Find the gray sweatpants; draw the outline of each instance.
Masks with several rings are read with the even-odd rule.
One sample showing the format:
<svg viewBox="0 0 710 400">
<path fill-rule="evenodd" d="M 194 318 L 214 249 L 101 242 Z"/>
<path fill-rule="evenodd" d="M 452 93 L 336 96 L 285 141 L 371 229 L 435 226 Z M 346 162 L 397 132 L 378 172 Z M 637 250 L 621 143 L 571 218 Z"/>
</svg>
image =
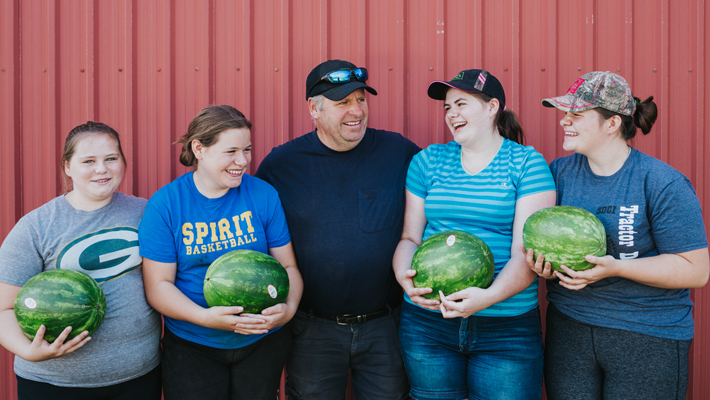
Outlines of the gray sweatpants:
<svg viewBox="0 0 710 400">
<path fill-rule="evenodd" d="M 547 309 L 546 325 L 544 378 L 548 400 L 602 399 L 609 400 L 657 399 L 662 400 L 685 400 L 688 381 L 688 355 L 692 340 L 678 340 L 666 339 L 623 330 L 600 327 L 583 323 L 565 315 L 550 302 Z"/>
</svg>

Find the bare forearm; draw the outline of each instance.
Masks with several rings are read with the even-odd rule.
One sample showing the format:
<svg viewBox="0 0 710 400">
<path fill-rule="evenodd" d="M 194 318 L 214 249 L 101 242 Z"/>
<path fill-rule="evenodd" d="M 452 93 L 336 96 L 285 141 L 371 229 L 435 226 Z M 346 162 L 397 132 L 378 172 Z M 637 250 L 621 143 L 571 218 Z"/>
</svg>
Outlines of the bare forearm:
<svg viewBox="0 0 710 400">
<path fill-rule="evenodd" d="M 286 300 L 286 304 L 295 311 L 297 309 L 301 299 L 303 290 L 303 283 L 301 275 L 299 271 L 296 267 L 290 267 L 286 268 L 289 278 L 289 293 Z"/>
<path fill-rule="evenodd" d="M 403 238 L 400 241 L 396 249 L 393 259 L 393 267 L 395 276 L 399 282 L 401 277 L 404 276 L 405 271 L 410 270 L 413 256 L 419 246 L 410 239 Z"/>
<path fill-rule="evenodd" d="M 31 344 L 31 342 L 24 334 L 20 328 L 15 317 L 13 308 L 0 312 L 0 345 L 12 353 L 24 358 L 25 352 Z"/>
<path fill-rule="evenodd" d="M 146 288 L 146 297 L 149 303 L 155 310 L 168 317 L 193 323 L 199 325 L 204 325 L 204 314 L 205 308 L 198 305 L 191 300 L 172 283 L 168 281 L 162 281 L 154 284 L 150 289 Z"/>
<path fill-rule="evenodd" d="M 487 290 L 490 294 L 490 306 L 507 299 L 521 292 L 529 286 L 538 276 L 532 271 L 531 271 L 527 264 L 524 256 L 521 254 L 513 254 L 511 258 L 498 275 L 492 284 Z"/>
<path fill-rule="evenodd" d="M 694 254 L 701 257 L 700 262 L 692 262 L 688 259 L 678 254 L 663 254 L 651 257 L 628 260 L 618 260 L 618 276 L 651 286 L 670 289 L 693 288 L 699 288 L 705 285 L 708 280 L 707 250 L 703 249 L 705 256 L 705 263 L 702 259 L 702 254 Z"/>
</svg>

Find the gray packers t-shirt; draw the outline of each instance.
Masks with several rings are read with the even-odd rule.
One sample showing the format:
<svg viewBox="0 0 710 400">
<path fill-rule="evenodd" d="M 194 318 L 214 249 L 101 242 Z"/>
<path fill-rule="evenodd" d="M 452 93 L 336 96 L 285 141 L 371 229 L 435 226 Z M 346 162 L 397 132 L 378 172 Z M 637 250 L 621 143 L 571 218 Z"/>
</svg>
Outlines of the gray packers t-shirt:
<svg viewBox="0 0 710 400">
<path fill-rule="evenodd" d="M 59 358 L 40 362 L 30 362 L 16 356 L 14 369 L 17 375 L 29 380 L 71 387 L 98 387 L 116 384 L 144 375 L 158 365 L 160 360 L 159 343 L 161 328 L 160 316 L 146 302 L 142 279 L 142 262 L 138 245 L 138 228 L 147 200 L 115 192 L 111 202 L 100 209 L 88 212 L 74 209 L 63 196 L 59 196 L 23 217 L 10 232 L 0 248 L 0 282 L 22 287 L 30 278 L 43 271 L 57 268 L 78 270 L 92 276 L 103 289 L 107 302 L 107 311 L 104 321 L 88 343 L 75 352 Z"/>
</svg>

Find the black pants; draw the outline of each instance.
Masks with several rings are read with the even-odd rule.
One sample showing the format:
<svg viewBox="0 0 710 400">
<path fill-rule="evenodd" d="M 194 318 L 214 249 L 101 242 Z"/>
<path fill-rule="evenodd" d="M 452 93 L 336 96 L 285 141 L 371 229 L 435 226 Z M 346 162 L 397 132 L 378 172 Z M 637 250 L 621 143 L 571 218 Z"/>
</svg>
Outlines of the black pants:
<svg viewBox="0 0 710 400">
<path fill-rule="evenodd" d="M 163 352 L 162 366 L 164 393 L 165 400 L 263 400 L 275 400 L 279 388 L 281 375 L 291 346 L 291 336 L 289 330 L 284 327 L 247 346 L 236 349 L 220 349 L 202 345 L 183 339 L 170 332 L 166 327 L 164 336 L 162 340 Z"/>
<path fill-rule="evenodd" d="M 94 388 L 64 387 L 28 380 L 17 376 L 18 400 L 143 400 L 161 400 L 161 367 L 159 366 L 148 373 L 140 377 L 114 385 Z"/>
<path fill-rule="evenodd" d="M 575 400 L 580 399 L 631 400 L 635 399 L 652 400 L 685 400 L 688 380 L 688 357 L 691 340 L 678 340 L 666 339 L 623 330 L 600 327 L 583 323 L 565 315 L 550 303 L 547 309 L 547 321 L 544 374 L 548 400 Z"/>
</svg>

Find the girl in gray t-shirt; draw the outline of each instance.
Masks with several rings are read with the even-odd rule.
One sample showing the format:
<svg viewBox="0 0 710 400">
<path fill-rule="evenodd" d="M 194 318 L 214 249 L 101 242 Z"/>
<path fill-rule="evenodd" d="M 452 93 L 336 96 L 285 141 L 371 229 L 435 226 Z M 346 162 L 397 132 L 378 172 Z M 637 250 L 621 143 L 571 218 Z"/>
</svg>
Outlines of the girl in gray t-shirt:
<svg viewBox="0 0 710 400">
<path fill-rule="evenodd" d="M 24 216 L 9 233 L 0 248 L 0 344 L 15 355 L 14 369 L 17 376 L 19 398 L 36 399 L 91 398 L 128 396 L 132 399 L 158 400 L 161 394 L 159 341 L 161 332 L 160 316 L 146 303 L 142 278 L 142 262 L 138 246 L 138 229 L 147 201 L 116 191 L 124 175 L 125 161 L 117 132 L 104 124 L 90 121 L 73 129 L 66 139 L 61 166 L 73 187 L 71 191 L 52 200 Z M 14 301 L 21 287 L 33 276 L 54 268 L 79 270 L 94 278 L 103 289 L 108 304 L 104 322 L 90 338 L 86 330 L 71 340 L 65 340 L 71 329 L 67 327 L 52 344 L 42 338 L 46 328 L 41 326 L 32 342 L 23 334 L 14 316 Z"/>
<path fill-rule="evenodd" d="M 596 71 L 581 76 L 563 96 L 543 100 L 543 105 L 567 112 L 560 122 L 564 130 L 563 148 L 576 154 L 554 160 L 550 166 L 557 185 L 557 204 L 580 207 L 594 213 L 606 228 L 607 253 L 604 257 L 585 256 L 595 267 L 584 271 L 574 271 L 562 266 L 564 273 L 552 271 L 542 256 L 533 262 L 532 248 L 528 253 L 528 263 L 537 274 L 547 279 L 548 301 L 545 358 L 545 384 L 549 399 L 613 398 L 618 399 L 686 399 L 689 349 L 693 334 L 692 304 L 688 289 L 705 286 L 710 268 L 705 230 L 699 201 L 689 180 L 674 168 L 629 146 L 627 142 L 635 136 L 637 126 L 647 135 L 656 120 L 657 109 L 652 97 L 644 101 L 634 97 L 627 82 L 617 74 Z"/>
</svg>

